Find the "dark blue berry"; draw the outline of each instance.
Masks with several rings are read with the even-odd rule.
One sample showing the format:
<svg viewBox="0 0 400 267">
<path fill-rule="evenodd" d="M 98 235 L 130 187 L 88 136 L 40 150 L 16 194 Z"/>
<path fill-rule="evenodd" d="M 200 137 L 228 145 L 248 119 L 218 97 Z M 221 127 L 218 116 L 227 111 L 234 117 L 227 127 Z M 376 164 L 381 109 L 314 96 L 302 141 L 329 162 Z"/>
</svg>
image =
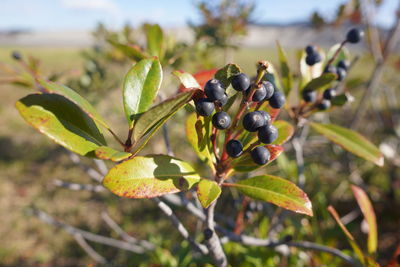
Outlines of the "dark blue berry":
<svg viewBox="0 0 400 267">
<path fill-rule="evenodd" d="M 278 132 L 277 128 L 271 125 L 265 125 L 267 126 L 260 127 L 258 130 L 258 135 L 259 141 L 263 142 L 261 143 L 269 144 L 273 143 L 277 138 L 278 136 Z"/>
<path fill-rule="evenodd" d="M 315 102 L 317 97 L 317 92 L 314 90 L 303 90 L 302 93 L 302 97 L 305 102 Z"/>
<path fill-rule="evenodd" d="M 247 89 L 250 85 L 250 81 L 249 77 L 245 74 L 244 73 L 241 73 L 234 75 L 231 80 L 232 87 L 237 91 L 243 91 Z"/>
<path fill-rule="evenodd" d="M 226 148 L 227 154 L 231 157 L 236 158 L 240 156 L 243 152 L 243 147 L 242 143 L 238 140 L 237 140 L 231 139 L 233 140 L 228 141 L 227 145 L 226 143 Z"/>
<path fill-rule="evenodd" d="M 286 100 L 284 94 L 282 92 L 275 90 L 273 95 L 272 96 L 269 100 L 269 103 L 272 108 L 278 109 L 282 107 L 285 103 Z"/>
<path fill-rule="evenodd" d="M 254 102 L 259 102 L 264 100 L 266 96 L 267 93 L 265 88 L 262 84 L 260 88 L 256 88 L 252 98 L 253 103 Z"/>
<path fill-rule="evenodd" d="M 18 60 L 18 61 L 22 59 L 22 54 L 21 56 L 20 52 L 16 51 L 13 51 L 11 55 L 13 59 Z"/>
<path fill-rule="evenodd" d="M 231 124 L 231 119 L 229 115 L 225 112 L 224 111 L 220 111 L 220 112 L 215 113 L 212 118 L 212 125 L 218 129 L 223 130 L 229 128 Z"/>
<path fill-rule="evenodd" d="M 330 88 L 326 89 L 323 93 L 323 98 L 329 100 L 330 100 L 334 97 L 336 96 L 336 92 L 333 88 Z"/>
<path fill-rule="evenodd" d="M 250 153 L 252 158 L 255 163 L 259 165 L 263 165 L 267 163 L 269 161 L 270 157 L 270 153 L 268 149 L 262 146 L 257 146 L 259 147 L 255 147 Z"/>
<path fill-rule="evenodd" d="M 204 90 L 206 95 L 211 101 L 215 101 L 219 100 L 223 98 L 225 94 L 225 91 L 220 81 L 216 79 L 211 79 L 206 83 L 205 88 Z"/>
<path fill-rule="evenodd" d="M 345 69 L 341 68 L 337 68 L 337 77 L 338 75 L 337 79 L 338 81 L 342 81 L 346 76 L 347 73 Z"/>
<path fill-rule="evenodd" d="M 213 112 L 215 107 L 213 102 L 208 99 L 204 98 L 197 100 L 195 107 L 196 105 L 196 110 L 199 115 L 204 116 L 210 116 Z"/>
<path fill-rule="evenodd" d="M 340 68 L 341 68 L 347 71 L 350 65 L 350 63 L 346 60 L 341 60 L 337 63 L 337 67 Z"/>
<path fill-rule="evenodd" d="M 260 111 L 256 111 L 258 112 L 264 117 L 265 123 L 263 126 L 268 125 L 270 125 L 271 121 L 271 118 L 268 112 L 262 110 L 258 110 Z"/>
<path fill-rule="evenodd" d="M 305 60 L 307 65 L 312 66 L 321 61 L 322 59 L 320 55 L 318 54 L 320 53 L 312 53 L 314 54 L 309 54 L 307 55 Z"/>
<path fill-rule="evenodd" d="M 218 104 L 221 106 L 223 106 L 227 104 L 228 100 L 229 99 L 227 94 L 224 94 L 224 97 L 218 101 Z"/>
<path fill-rule="evenodd" d="M 351 28 L 347 33 L 346 37 L 346 41 L 350 43 L 356 43 L 360 42 L 364 35 L 364 31 L 361 30 L 356 28 Z"/>
<path fill-rule="evenodd" d="M 308 45 L 305 49 L 306 54 L 308 55 L 312 54 L 317 53 L 317 51 L 316 47 L 312 45 Z"/>
<path fill-rule="evenodd" d="M 336 74 L 337 72 L 337 68 L 335 66 L 331 65 L 327 65 L 324 69 L 324 73 L 331 73 Z"/>
<path fill-rule="evenodd" d="M 257 131 L 259 127 L 264 126 L 266 123 L 264 116 L 259 112 L 258 111 L 254 111 L 246 114 L 243 119 L 243 128 L 250 132 L 255 132 Z"/>
<path fill-rule="evenodd" d="M 272 96 L 273 95 L 275 90 L 274 86 L 271 82 L 267 81 L 263 81 L 263 83 L 262 83 L 266 90 L 266 95 L 264 99 L 264 101 L 267 100 L 269 100 Z"/>
<path fill-rule="evenodd" d="M 331 104 L 330 100 L 324 99 L 320 102 L 322 103 L 319 103 L 317 107 L 318 107 L 319 110 L 328 110 L 326 109 L 330 108 Z"/>
</svg>

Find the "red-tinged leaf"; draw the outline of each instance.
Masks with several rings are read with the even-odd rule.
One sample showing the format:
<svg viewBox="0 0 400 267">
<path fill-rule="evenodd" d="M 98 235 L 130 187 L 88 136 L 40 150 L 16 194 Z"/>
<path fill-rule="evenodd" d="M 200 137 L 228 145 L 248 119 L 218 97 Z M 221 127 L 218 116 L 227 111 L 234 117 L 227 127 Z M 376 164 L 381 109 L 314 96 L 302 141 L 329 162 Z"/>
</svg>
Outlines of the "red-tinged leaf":
<svg viewBox="0 0 400 267">
<path fill-rule="evenodd" d="M 398 245 L 396 250 L 392 257 L 392 258 L 389 263 L 387 267 L 399 267 L 400 263 L 400 245 Z"/>
<path fill-rule="evenodd" d="M 282 145 L 284 144 L 293 136 L 294 132 L 294 127 L 289 123 L 285 121 L 281 120 L 277 120 L 272 124 L 277 128 L 278 132 L 278 137 L 272 144 L 278 145 Z"/>
<path fill-rule="evenodd" d="M 368 225 L 368 251 L 370 254 L 374 254 L 376 252 L 378 240 L 377 226 L 375 213 L 372 205 L 367 195 L 360 187 L 353 185 L 351 187 L 354 195 L 361 210 Z"/>
<path fill-rule="evenodd" d="M 95 153 L 96 157 L 97 157 L 104 160 L 111 160 L 115 162 L 121 161 L 130 157 L 132 154 L 127 152 L 119 151 L 116 150 L 110 147 L 105 146 L 101 146 L 97 148 L 96 147 Z"/>
<path fill-rule="evenodd" d="M 295 212 L 313 216 L 312 205 L 307 195 L 298 187 L 294 183 L 276 176 L 268 175 L 260 175 L 262 176 L 257 176 L 247 179 L 238 181 L 236 184 L 223 184 L 223 185 L 237 188 L 242 193 L 252 198 L 269 202 L 281 207 Z"/>
<path fill-rule="evenodd" d="M 363 265 L 365 262 L 365 258 L 364 254 L 357 243 L 352 235 L 348 230 L 341 220 L 340 217 L 336 211 L 333 206 L 328 206 L 327 210 L 329 211 L 343 232 L 346 236 L 348 241 L 352 248 L 354 252 L 357 256 Z"/>
<path fill-rule="evenodd" d="M 190 164 L 173 157 L 162 155 L 152 155 L 150 156 L 138 156 L 124 162 L 113 167 L 105 177 L 103 181 L 103 185 L 115 194 L 122 197 L 133 198 L 150 198 L 189 189 L 200 180 L 199 176 Z"/>
<path fill-rule="evenodd" d="M 186 72 L 179 70 L 177 70 L 172 73 L 172 74 L 177 77 L 180 81 L 182 85 L 185 89 L 193 89 L 193 88 L 197 89 L 201 89 L 201 87 L 195 78 L 190 74 Z"/>
<path fill-rule="evenodd" d="M 364 137 L 358 133 L 348 129 L 332 124 L 321 124 L 313 122 L 310 122 L 310 126 L 318 132 L 326 137 L 333 142 L 337 144 L 346 150 L 362 158 L 372 162 L 379 166 L 383 166 L 384 162 L 384 158 L 383 156 L 377 147 Z"/>
<path fill-rule="evenodd" d="M 239 158 L 232 161 L 231 165 L 233 166 L 234 171 L 241 172 L 249 172 L 265 166 L 269 164 L 275 160 L 283 151 L 284 150 L 282 146 L 276 145 L 267 145 L 263 146 L 265 147 L 269 150 L 270 154 L 270 159 L 267 164 L 261 166 L 254 163 L 249 153 L 243 155 Z"/>
<path fill-rule="evenodd" d="M 219 185 L 214 181 L 212 181 L 205 179 L 203 179 L 198 183 L 197 188 L 197 195 L 199 200 L 201 204 L 204 208 L 208 208 L 220 195 L 221 193 L 221 189 Z"/>
</svg>

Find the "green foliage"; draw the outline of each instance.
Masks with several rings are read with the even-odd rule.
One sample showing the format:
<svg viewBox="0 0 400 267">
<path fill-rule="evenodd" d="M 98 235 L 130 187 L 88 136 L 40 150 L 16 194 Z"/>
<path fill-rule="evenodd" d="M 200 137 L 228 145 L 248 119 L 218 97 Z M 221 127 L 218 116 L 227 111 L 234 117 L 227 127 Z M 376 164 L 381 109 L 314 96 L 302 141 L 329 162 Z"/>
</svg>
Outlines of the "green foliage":
<svg viewBox="0 0 400 267">
<path fill-rule="evenodd" d="M 215 74 L 215 78 L 219 80 L 224 86 L 226 89 L 230 84 L 230 83 L 232 76 L 241 72 L 242 72 L 239 66 L 235 64 L 227 64 L 226 66 L 218 70 Z"/>
<path fill-rule="evenodd" d="M 219 197 L 221 193 L 221 189 L 219 185 L 214 181 L 212 181 L 205 179 L 203 179 L 198 183 L 197 188 L 197 195 L 200 202 L 203 207 L 206 208 L 210 205 Z"/>
<path fill-rule="evenodd" d="M 277 42 L 278 53 L 279 57 L 280 64 L 280 68 L 282 79 L 282 89 L 286 96 L 288 95 L 290 91 L 293 87 L 293 79 L 291 71 L 289 67 L 289 63 L 285 52 L 281 46 L 279 42 Z"/>
</svg>

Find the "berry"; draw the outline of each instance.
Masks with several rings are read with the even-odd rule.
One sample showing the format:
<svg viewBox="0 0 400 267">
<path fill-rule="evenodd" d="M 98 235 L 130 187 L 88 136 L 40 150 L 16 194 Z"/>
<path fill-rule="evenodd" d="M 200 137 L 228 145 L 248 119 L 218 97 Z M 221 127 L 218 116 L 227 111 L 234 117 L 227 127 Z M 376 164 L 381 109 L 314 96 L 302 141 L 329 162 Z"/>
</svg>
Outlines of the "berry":
<svg viewBox="0 0 400 267">
<path fill-rule="evenodd" d="M 335 66 L 331 65 L 327 65 L 324 69 L 324 73 L 331 73 L 336 74 L 337 72 L 337 70 Z"/>
<path fill-rule="evenodd" d="M 321 61 L 322 60 L 321 56 L 317 53 L 312 53 L 314 54 L 309 54 L 307 55 L 305 60 L 307 65 L 312 66 L 317 63 Z"/>
<path fill-rule="evenodd" d="M 225 94 L 225 91 L 220 81 L 216 79 L 211 79 L 206 83 L 205 88 L 204 90 L 206 95 L 211 101 L 215 101 L 219 100 L 223 98 Z"/>
<path fill-rule="evenodd" d="M 364 35 L 364 31 L 361 30 L 356 28 L 351 28 L 347 33 L 346 37 L 346 41 L 350 43 L 356 43 L 360 42 Z"/>
<path fill-rule="evenodd" d="M 260 111 L 256 111 L 258 112 L 263 116 L 265 120 L 265 124 L 262 126 L 266 125 L 269 125 L 271 122 L 271 118 L 269 114 L 268 113 L 268 112 L 262 110 L 258 110 Z"/>
<path fill-rule="evenodd" d="M 206 228 L 203 233 L 204 235 L 204 239 L 207 240 L 211 239 L 212 235 L 213 237 L 213 232 L 210 228 Z"/>
<path fill-rule="evenodd" d="M 223 106 L 227 104 L 228 100 L 229 99 L 227 94 L 225 93 L 223 97 L 224 98 L 221 98 L 218 102 L 220 106 Z"/>
<path fill-rule="evenodd" d="M 265 100 L 267 100 L 271 98 L 274 93 L 275 89 L 274 86 L 271 82 L 267 81 L 263 81 L 263 86 L 265 87 L 266 91 L 266 95 L 264 99 Z"/>
<path fill-rule="evenodd" d="M 316 47 L 312 45 L 308 45 L 305 49 L 307 55 L 309 55 L 317 53 L 317 51 Z"/>
<path fill-rule="evenodd" d="M 243 119 L 243 128 L 250 132 L 256 132 L 260 127 L 265 125 L 266 123 L 264 116 L 261 113 L 257 111 L 253 111 L 246 114 Z"/>
<path fill-rule="evenodd" d="M 276 109 L 278 109 L 282 107 L 285 103 L 286 100 L 284 94 L 279 91 L 275 90 L 274 94 L 272 96 L 269 100 L 269 102 L 270 106 Z"/>
<path fill-rule="evenodd" d="M 270 153 L 268 149 L 262 146 L 257 146 L 259 147 L 255 147 L 250 153 L 251 153 L 251 156 L 254 162 L 259 165 L 263 165 L 267 163 L 269 161 L 270 157 Z"/>
<path fill-rule="evenodd" d="M 228 128 L 231 124 L 231 119 L 229 115 L 225 112 L 224 111 L 220 111 L 220 112 L 215 113 L 212 118 L 212 124 L 218 129 L 223 130 Z"/>
<path fill-rule="evenodd" d="M 276 140 L 278 136 L 278 132 L 277 128 L 271 125 L 265 125 L 267 126 L 260 127 L 258 131 L 258 135 L 259 141 L 266 144 L 270 144 Z"/>
<path fill-rule="evenodd" d="M 346 60 L 340 60 L 337 64 L 337 68 L 341 68 L 347 71 L 350 65 L 350 63 Z"/>
<path fill-rule="evenodd" d="M 22 54 L 21 56 L 20 52 L 16 51 L 13 51 L 11 55 L 13 59 L 18 60 L 18 61 L 22 59 Z"/>
<path fill-rule="evenodd" d="M 262 84 L 260 88 L 256 88 L 252 98 L 253 103 L 254 102 L 259 102 L 264 100 L 266 96 L 267 92 L 264 86 Z"/>
<path fill-rule="evenodd" d="M 314 90 L 303 90 L 302 93 L 303 100 L 306 102 L 315 102 L 315 101 L 317 97 L 317 92 Z"/>
<path fill-rule="evenodd" d="M 230 157 L 236 158 L 240 156 L 243 152 L 243 147 L 242 143 L 238 140 L 231 139 L 226 145 L 226 149 L 227 153 Z"/>
<path fill-rule="evenodd" d="M 323 98 L 325 99 L 330 100 L 334 97 L 336 96 L 336 91 L 332 88 L 328 88 L 330 89 L 326 89 L 323 93 Z"/>
<path fill-rule="evenodd" d="M 205 98 L 200 98 L 196 103 L 196 110 L 199 115 L 204 116 L 210 116 L 213 112 L 215 107 L 213 102 Z"/>
<path fill-rule="evenodd" d="M 233 76 L 231 82 L 233 88 L 237 91 L 243 91 L 247 89 L 250 85 L 250 81 L 249 77 L 245 74 L 244 73 L 240 73 Z"/>
<path fill-rule="evenodd" d="M 345 77 L 347 73 L 345 69 L 341 68 L 337 68 L 337 77 L 338 75 L 337 79 L 338 81 L 342 81 Z"/>
<path fill-rule="evenodd" d="M 327 110 L 331 105 L 331 104 L 330 100 L 324 99 L 320 102 L 322 103 L 317 104 L 319 105 L 317 106 L 319 110 Z"/>
</svg>

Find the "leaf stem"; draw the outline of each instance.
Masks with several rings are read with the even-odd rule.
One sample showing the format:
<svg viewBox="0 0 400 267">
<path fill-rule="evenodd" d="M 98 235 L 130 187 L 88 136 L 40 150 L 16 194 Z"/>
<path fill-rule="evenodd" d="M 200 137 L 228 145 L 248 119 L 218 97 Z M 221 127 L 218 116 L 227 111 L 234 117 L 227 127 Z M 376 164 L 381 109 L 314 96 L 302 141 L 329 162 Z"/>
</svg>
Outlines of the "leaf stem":
<svg viewBox="0 0 400 267">
<path fill-rule="evenodd" d="M 335 52 L 331 59 L 330 58 L 326 65 L 327 66 L 331 65 L 333 62 L 337 57 L 344 46 L 347 42 L 347 40 L 346 40 L 342 41 L 342 42 L 338 48 Z"/>
</svg>

